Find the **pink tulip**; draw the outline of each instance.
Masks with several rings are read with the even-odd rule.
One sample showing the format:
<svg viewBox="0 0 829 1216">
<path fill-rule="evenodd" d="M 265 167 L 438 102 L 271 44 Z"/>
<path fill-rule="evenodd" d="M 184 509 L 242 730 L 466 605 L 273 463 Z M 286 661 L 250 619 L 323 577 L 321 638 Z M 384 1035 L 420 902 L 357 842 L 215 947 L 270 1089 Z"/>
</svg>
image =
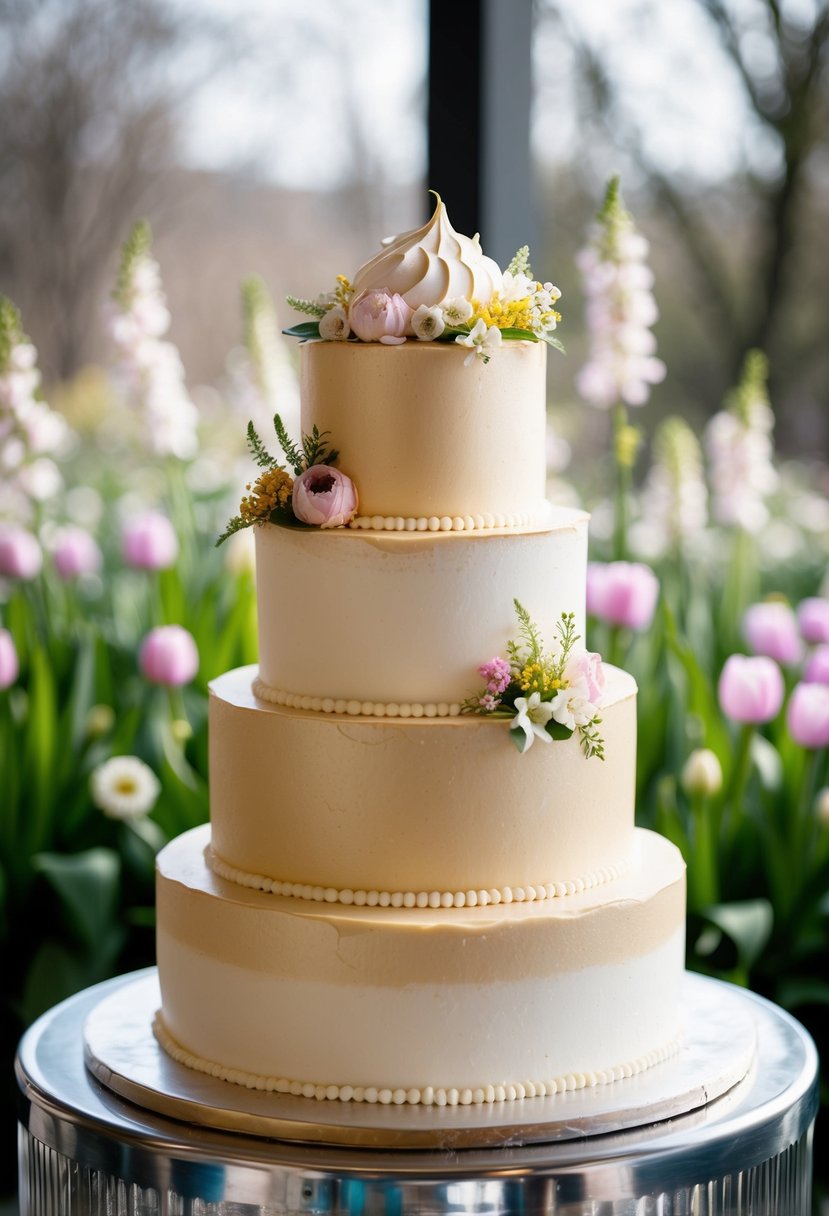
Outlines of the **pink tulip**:
<svg viewBox="0 0 829 1216">
<path fill-rule="evenodd" d="M 124 524 L 122 535 L 122 551 L 124 559 L 129 566 L 135 569 L 156 570 L 167 569 L 173 565 L 178 555 L 178 541 L 172 524 L 166 516 L 159 512 L 149 512 L 128 521 Z"/>
<path fill-rule="evenodd" d="M 780 710 L 784 699 L 784 683 L 781 670 L 773 660 L 765 656 L 747 657 L 736 653 L 728 658 L 721 673 L 718 690 L 721 709 L 728 717 L 737 722 L 751 724 L 765 723 L 776 717 Z"/>
<path fill-rule="evenodd" d="M 188 631 L 177 625 L 155 627 L 143 641 L 139 653 L 139 668 L 146 679 L 153 683 L 175 687 L 188 683 L 194 678 L 199 666 L 199 655 L 194 639 Z"/>
<path fill-rule="evenodd" d="M 349 306 L 348 321 L 352 331 L 365 342 L 378 341 L 388 344 L 397 344 L 403 342 L 411 329 L 412 310 L 401 295 L 383 290 L 365 290 Z"/>
<path fill-rule="evenodd" d="M 9 687 L 16 681 L 19 671 L 19 662 L 13 638 L 8 630 L 0 627 L 0 691 Z"/>
<path fill-rule="evenodd" d="M 61 530 L 56 537 L 53 553 L 53 558 L 59 577 L 65 582 L 84 574 L 97 572 L 103 563 L 100 549 L 94 538 L 86 531 L 77 527 L 68 527 Z"/>
<path fill-rule="evenodd" d="M 751 605 L 746 611 L 743 618 L 743 634 L 753 654 L 766 656 L 785 666 L 794 664 L 802 658 L 803 649 L 795 616 L 789 605 L 781 601 L 768 601 Z"/>
<path fill-rule="evenodd" d="M 295 479 L 293 486 L 291 503 L 294 515 L 302 522 L 324 528 L 338 527 L 347 524 L 356 514 L 358 503 L 357 491 L 352 480 L 334 467 L 318 464 L 308 468 Z"/>
<path fill-rule="evenodd" d="M 787 722 L 789 730 L 796 743 L 805 748 L 816 749 L 829 747 L 829 686 L 819 683 L 801 683 L 795 687 L 790 698 L 787 713 Z"/>
<path fill-rule="evenodd" d="M 659 583 L 653 571 L 645 564 L 617 561 L 602 566 L 592 562 L 588 568 L 587 593 L 588 612 L 612 625 L 631 629 L 640 632 L 648 628 L 652 621 L 659 594 Z"/>
<path fill-rule="evenodd" d="M 806 663 L 803 676 L 803 683 L 816 683 L 829 685 L 829 645 L 818 645 L 812 653 Z"/>
<path fill-rule="evenodd" d="M 25 581 L 30 581 L 38 575 L 42 567 L 42 554 L 39 543 L 33 534 L 15 525 L 0 525 L 0 574 Z"/>
<path fill-rule="evenodd" d="M 829 643 L 829 599 L 817 597 L 812 597 L 802 600 L 797 609 L 797 620 L 803 639 L 810 644 Z"/>
</svg>

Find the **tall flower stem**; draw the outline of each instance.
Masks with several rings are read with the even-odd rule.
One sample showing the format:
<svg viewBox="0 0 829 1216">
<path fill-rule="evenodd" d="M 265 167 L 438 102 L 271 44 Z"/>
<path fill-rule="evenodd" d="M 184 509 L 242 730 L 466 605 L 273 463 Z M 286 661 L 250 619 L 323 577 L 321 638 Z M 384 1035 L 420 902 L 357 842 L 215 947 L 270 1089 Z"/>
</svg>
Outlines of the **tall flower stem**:
<svg viewBox="0 0 829 1216">
<path fill-rule="evenodd" d="M 716 904 L 719 899 L 718 859 L 719 847 L 718 832 L 720 817 L 715 811 L 711 799 L 700 793 L 695 793 L 691 799 L 691 808 L 693 820 L 695 848 L 690 873 L 691 893 L 695 906 L 699 908 Z"/>
<path fill-rule="evenodd" d="M 751 769 L 751 747 L 755 729 L 754 724 L 744 724 L 741 729 L 736 752 L 735 760 L 724 802 L 728 808 L 730 820 L 728 825 L 729 835 L 733 832 L 738 814 L 739 815 Z M 718 816 L 717 837 L 719 837 L 721 820 Z"/>
<path fill-rule="evenodd" d="M 618 561 L 627 560 L 627 535 L 629 524 L 629 501 L 632 479 L 632 462 L 629 449 L 627 411 L 623 404 L 619 403 L 613 409 L 613 445 L 615 472 L 615 502 L 613 544 L 613 559 Z"/>
</svg>

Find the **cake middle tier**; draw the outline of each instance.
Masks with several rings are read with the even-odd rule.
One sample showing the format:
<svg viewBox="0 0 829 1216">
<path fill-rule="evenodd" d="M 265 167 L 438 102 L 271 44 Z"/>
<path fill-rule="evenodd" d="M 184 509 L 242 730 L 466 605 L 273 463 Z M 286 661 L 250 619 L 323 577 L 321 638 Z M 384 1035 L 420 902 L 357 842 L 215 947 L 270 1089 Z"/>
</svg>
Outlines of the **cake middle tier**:
<svg viewBox="0 0 829 1216">
<path fill-rule="evenodd" d="M 256 698 L 250 689 L 255 667 L 228 672 L 210 684 L 210 777 L 213 865 L 221 873 L 249 886 L 258 886 L 307 899 L 370 902 L 395 897 L 408 903 L 493 902 L 566 896 L 618 876 L 628 865 L 633 835 L 636 740 L 635 682 L 626 672 L 610 667 L 601 712 L 606 759 L 584 758 L 577 735 L 519 753 L 508 737 L 509 722 L 475 715 L 449 719 L 391 719 L 322 714 L 271 705 Z"/>
<path fill-rule="evenodd" d="M 557 508 L 544 530 L 516 532 L 407 533 L 304 529 L 265 524 L 255 527 L 259 642 L 259 674 L 269 700 L 292 696 L 398 705 L 458 703 L 477 690 L 479 664 L 504 653 L 507 641 L 516 635 L 515 597 L 527 610 L 552 648 L 562 612 L 572 612 L 577 633 L 584 636 L 588 515 L 581 511 Z"/>
</svg>

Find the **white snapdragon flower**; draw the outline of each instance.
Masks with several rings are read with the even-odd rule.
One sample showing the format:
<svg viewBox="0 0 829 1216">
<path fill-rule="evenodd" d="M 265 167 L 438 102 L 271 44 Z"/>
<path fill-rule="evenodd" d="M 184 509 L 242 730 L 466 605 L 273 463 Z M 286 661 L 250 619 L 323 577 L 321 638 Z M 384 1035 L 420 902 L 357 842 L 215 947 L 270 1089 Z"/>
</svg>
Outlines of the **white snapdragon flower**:
<svg viewBox="0 0 829 1216">
<path fill-rule="evenodd" d="M 752 534 L 758 534 L 768 522 L 769 515 L 765 500 L 777 488 L 778 476 L 773 464 L 774 453 L 772 436 L 774 417 L 766 393 L 766 361 L 758 351 L 748 356 L 742 382 L 726 408 L 712 416 L 707 425 L 704 434 L 714 515 L 718 522 L 727 526 L 737 526 Z"/>
<path fill-rule="evenodd" d="M 465 297 L 456 297 L 443 303 L 441 307 L 445 325 L 451 327 L 457 327 L 466 323 L 472 315 L 473 311 L 471 303 Z"/>
<path fill-rule="evenodd" d="M 116 819 L 131 819 L 148 814 L 155 804 L 161 787 L 155 774 L 145 763 L 135 756 L 118 756 L 110 759 L 93 770 L 90 781 L 93 802 L 108 817 Z"/>
<path fill-rule="evenodd" d="M 480 358 L 484 363 L 488 362 L 493 353 L 501 346 L 502 340 L 501 330 L 494 326 L 488 328 L 480 317 L 468 335 L 458 335 L 455 340 L 459 344 L 470 348 L 471 352 L 464 360 L 465 366 L 473 362 L 476 358 Z"/>
<path fill-rule="evenodd" d="M 417 339 L 425 341 L 437 339 L 443 332 L 445 328 L 443 313 L 439 306 L 430 307 L 426 305 L 421 305 L 415 311 L 411 319 L 412 330 Z"/>
<path fill-rule="evenodd" d="M 324 339 L 342 341 L 349 338 L 351 331 L 347 315 L 342 305 L 337 304 L 332 307 L 320 318 L 319 325 L 320 337 Z"/>
<path fill-rule="evenodd" d="M 529 698 L 520 697 L 515 699 L 514 704 L 517 712 L 514 718 L 509 721 L 510 730 L 519 729 L 523 730 L 525 737 L 522 754 L 529 750 L 536 738 L 548 743 L 552 741 L 551 737 L 545 728 L 553 714 L 553 702 L 541 701 L 540 692 L 534 691 Z"/>
<path fill-rule="evenodd" d="M 551 710 L 550 716 L 556 721 L 570 730 L 589 725 L 597 715 L 598 709 L 595 703 L 590 699 L 586 680 L 578 680 L 567 687 L 560 690 L 550 704 Z"/>
<path fill-rule="evenodd" d="M 704 477 L 701 446 L 691 427 L 681 417 L 668 417 L 657 429 L 653 444 L 654 460 L 648 473 L 640 501 L 641 524 L 636 527 L 636 536 L 649 540 L 651 556 L 659 556 L 699 535 L 708 523 L 708 493 Z"/>
</svg>

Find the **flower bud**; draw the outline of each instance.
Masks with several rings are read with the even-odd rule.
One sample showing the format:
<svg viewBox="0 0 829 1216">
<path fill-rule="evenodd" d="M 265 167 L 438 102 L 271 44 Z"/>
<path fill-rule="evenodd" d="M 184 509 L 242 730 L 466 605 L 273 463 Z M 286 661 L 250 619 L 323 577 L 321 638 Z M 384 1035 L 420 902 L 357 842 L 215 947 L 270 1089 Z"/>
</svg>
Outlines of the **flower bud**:
<svg viewBox="0 0 829 1216">
<path fill-rule="evenodd" d="M 829 643 L 829 599 L 818 597 L 812 597 L 802 600 L 797 609 L 797 622 L 803 639 L 810 644 Z"/>
<path fill-rule="evenodd" d="M 792 738 L 801 746 L 808 749 L 819 749 L 829 746 L 829 686 L 816 683 L 801 683 L 795 687 L 789 701 L 787 713 L 787 724 Z"/>
<path fill-rule="evenodd" d="M 800 660 L 803 649 L 795 616 L 789 605 L 779 599 L 750 605 L 743 618 L 743 633 L 750 648 L 754 654 L 766 656 L 785 666 L 792 665 Z"/>
<path fill-rule="evenodd" d="M 173 565 L 178 555 L 178 541 L 172 524 L 166 516 L 159 512 L 148 512 L 143 515 L 125 522 L 122 533 L 122 551 L 125 562 L 134 569 L 157 570 L 167 569 Z"/>
<path fill-rule="evenodd" d="M 825 828 L 829 828 L 829 787 L 825 787 L 818 792 L 815 802 L 815 813 L 820 824 Z"/>
<path fill-rule="evenodd" d="M 9 631 L 4 628 L 0 628 L 0 691 L 7 689 L 16 681 L 19 673 L 19 661 L 14 641 Z"/>
<path fill-rule="evenodd" d="M 725 714 L 734 721 L 745 724 L 765 723 L 776 717 L 782 706 L 785 691 L 782 673 L 774 661 L 766 656 L 747 657 L 736 653 L 728 658 L 721 673 L 718 689 L 720 706 Z"/>
<path fill-rule="evenodd" d="M 42 554 L 39 543 L 33 534 L 15 525 L 0 525 L 0 574 L 25 581 L 33 580 L 40 572 L 42 565 Z"/>
<path fill-rule="evenodd" d="M 177 625 L 155 627 L 143 641 L 139 653 L 139 669 L 148 681 L 165 686 L 176 687 L 189 683 L 197 673 L 199 665 L 198 651 L 192 635 L 185 629 Z"/>
<path fill-rule="evenodd" d="M 87 735 L 93 738 L 100 737 L 107 734 L 113 727 L 115 723 L 115 713 L 113 708 L 106 704 L 97 704 L 90 707 L 86 717 L 85 724 Z"/>
<path fill-rule="evenodd" d="M 659 594 L 659 582 L 653 571 L 644 564 L 618 561 L 606 564 L 590 563 L 588 567 L 587 590 L 587 611 L 613 626 L 624 627 L 639 632 L 646 630 L 651 624 Z"/>
<path fill-rule="evenodd" d="M 356 514 L 358 503 L 357 491 L 351 479 L 334 467 L 320 464 L 310 466 L 294 480 L 291 503 L 294 515 L 302 522 L 324 528 L 340 527 L 348 523 Z"/>
<path fill-rule="evenodd" d="M 819 683 L 829 685 L 829 645 L 825 644 L 817 646 L 809 657 L 804 669 L 803 678 L 804 683 Z"/>
<path fill-rule="evenodd" d="M 367 342 L 378 341 L 393 344 L 403 341 L 411 326 L 412 310 L 400 294 L 385 291 L 369 289 L 363 292 L 352 301 L 349 308 L 348 319 L 351 329 L 360 339 Z"/>
<path fill-rule="evenodd" d="M 79 527 L 67 527 L 60 530 L 56 536 L 53 551 L 53 559 L 59 577 L 64 581 L 69 581 L 83 574 L 94 573 L 100 569 L 102 562 L 101 550 L 91 534 Z"/>
<path fill-rule="evenodd" d="M 681 777 L 682 788 L 689 795 L 713 796 L 719 793 L 722 787 L 722 769 L 717 755 L 711 749 L 699 748 L 691 753 L 682 770 Z"/>
</svg>

